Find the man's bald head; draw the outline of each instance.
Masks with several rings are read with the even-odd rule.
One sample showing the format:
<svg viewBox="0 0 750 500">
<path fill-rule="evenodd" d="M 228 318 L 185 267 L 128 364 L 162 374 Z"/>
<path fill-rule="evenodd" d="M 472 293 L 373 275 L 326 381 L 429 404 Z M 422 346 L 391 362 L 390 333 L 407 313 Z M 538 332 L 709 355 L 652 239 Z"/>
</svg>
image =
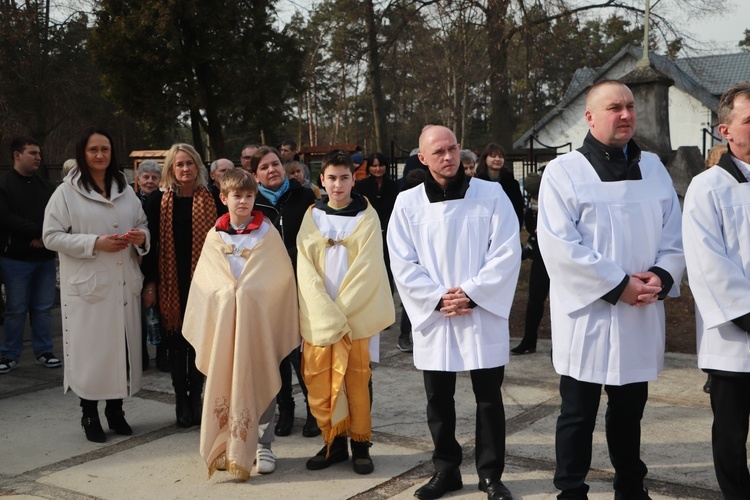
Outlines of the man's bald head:
<svg viewBox="0 0 750 500">
<path fill-rule="evenodd" d="M 461 166 L 459 154 L 460 148 L 454 133 L 448 127 L 433 125 L 429 125 L 423 128 L 419 141 L 420 151 L 417 156 L 423 164 L 427 166 L 433 178 L 444 188 L 446 187 L 448 182 L 457 176 L 457 170 Z"/>
<path fill-rule="evenodd" d="M 624 147 L 630 140 L 635 132 L 636 120 L 635 105 L 633 95 L 627 86 L 618 81 L 612 80 L 607 80 L 596 83 L 587 93 L 585 117 L 592 136 L 603 144 L 614 147 Z"/>
<path fill-rule="evenodd" d="M 212 180 L 217 184 L 225 172 L 234 168 L 234 163 L 230 160 L 223 158 L 213 161 L 210 167 L 210 176 Z"/>
</svg>

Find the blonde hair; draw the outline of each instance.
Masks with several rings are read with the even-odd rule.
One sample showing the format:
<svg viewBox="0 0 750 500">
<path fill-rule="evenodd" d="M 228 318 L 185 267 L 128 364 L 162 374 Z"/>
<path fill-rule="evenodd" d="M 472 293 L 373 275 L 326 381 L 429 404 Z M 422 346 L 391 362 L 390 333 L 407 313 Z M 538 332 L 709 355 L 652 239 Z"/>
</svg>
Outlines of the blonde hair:
<svg viewBox="0 0 750 500">
<path fill-rule="evenodd" d="M 720 144 L 715 146 L 710 150 L 708 155 L 705 161 L 707 169 L 717 164 L 722 155 L 728 151 L 728 148 L 726 144 Z"/>
<path fill-rule="evenodd" d="M 228 196 L 232 191 L 243 192 L 251 192 L 255 195 L 258 191 L 258 184 L 253 175 L 243 169 L 233 169 L 225 172 L 220 181 L 220 191 L 224 196 Z"/>
<path fill-rule="evenodd" d="M 172 146 L 166 155 L 162 170 L 162 179 L 161 186 L 178 194 L 180 185 L 175 176 L 173 170 L 174 159 L 178 151 L 186 152 L 193 160 L 196 165 L 198 173 L 195 183 L 195 187 L 202 187 L 206 188 L 208 184 L 207 179 L 207 174 L 206 169 L 200 156 L 193 146 L 185 143 L 177 143 Z"/>
</svg>

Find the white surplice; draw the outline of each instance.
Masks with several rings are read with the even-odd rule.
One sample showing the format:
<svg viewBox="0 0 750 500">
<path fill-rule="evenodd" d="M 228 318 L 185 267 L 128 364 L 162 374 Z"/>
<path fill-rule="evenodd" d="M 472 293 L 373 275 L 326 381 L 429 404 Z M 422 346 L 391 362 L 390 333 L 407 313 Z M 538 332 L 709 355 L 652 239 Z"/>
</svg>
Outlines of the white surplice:
<svg viewBox="0 0 750 500">
<path fill-rule="evenodd" d="M 512 205 L 498 183 L 473 178 L 463 199 L 430 203 L 422 184 L 399 194 L 388 227 L 387 237 L 392 272 L 402 301 L 412 323 L 415 367 L 424 370 L 447 371 L 463 371 L 503 366 L 509 362 L 509 335 L 508 318 L 514 295 L 521 261 L 521 252 L 517 218 Z M 436 307 L 448 288 L 459 286 L 477 305 L 471 314 L 447 318 Z"/>
<path fill-rule="evenodd" d="M 740 183 L 722 167 L 715 166 L 693 178 L 686 194 L 683 222 L 684 243 L 689 282 L 696 304 L 696 318 L 698 361 L 700 368 L 737 372 L 750 372 L 750 339 L 747 333 L 730 321 L 750 312 L 750 183 Z"/>
<path fill-rule="evenodd" d="M 637 308 L 619 300 L 614 306 L 601 298 L 621 283 L 625 276 L 647 271 L 655 266 L 667 271 L 675 281 L 669 296 L 678 296 L 684 261 L 681 240 L 680 205 L 669 174 L 656 155 L 643 152 L 639 163 L 642 179 L 611 182 L 602 182 L 593 167 L 583 155 L 575 150 L 552 161 L 545 170 L 539 196 L 538 240 L 551 283 L 550 294 L 554 367 L 559 374 L 570 376 L 580 381 L 612 385 L 618 385 L 655 380 L 663 367 L 665 332 L 663 301 Z"/>
<path fill-rule="evenodd" d="M 348 251 L 344 245 L 334 245 L 326 248 L 325 269 L 324 277 L 326 290 L 331 299 L 335 300 L 338 295 L 341 285 L 349 268 Z M 353 232 L 364 212 L 360 212 L 355 216 L 343 216 L 328 214 L 322 210 L 313 207 L 312 212 L 313 220 L 323 236 L 332 240 L 337 241 L 345 239 Z M 368 347 L 371 362 L 379 363 L 380 334 L 378 333 L 369 338 Z"/>
</svg>

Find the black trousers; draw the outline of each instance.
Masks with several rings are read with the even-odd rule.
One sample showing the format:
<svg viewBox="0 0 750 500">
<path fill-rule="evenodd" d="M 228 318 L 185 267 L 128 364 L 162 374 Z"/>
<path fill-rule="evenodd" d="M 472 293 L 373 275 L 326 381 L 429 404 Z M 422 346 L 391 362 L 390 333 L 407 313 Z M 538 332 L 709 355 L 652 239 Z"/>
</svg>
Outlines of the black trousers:
<svg viewBox="0 0 750 500">
<path fill-rule="evenodd" d="M 476 402 L 476 441 L 475 458 L 476 466 L 480 479 L 500 480 L 504 469 L 505 447 L 505 414 L 501 391 L 504 374 L 504 367 L 470 371 L 472 386 Z M 462 461 L 462 448 L 455 438 L 456 418 L 454 395 L 456 383 L 456 372 L 424 371 L 424 380 L 427 399 L 427 418 L 434 445 L 433 464 L 437 472 L 448 472 L 458 468 Z"/>
<path fill-rule="evenodd" d="M 712 447 L 715 471 L 722 494 L 726 500 L 750 500 L 750 474 L 748 470 L 746 446 L 750 419 L 750 376 L 731 377 L 712 374 L 710 398 L 714 419 L 712 429 Z"/>
<path fill-rule="evenodd" d="M 550 280 L 544 263 L 540 254 L 537 254 L 531 264 L 529 279 L 528 297 L 525 321 L 524 336 L 522 340 L 523 344 L 529 346 L 536 347 L 537 341 L 538 329 L 544 314 L 546 299 L 549 293 L 550 287 Z"/>
<path fill-rule="evenodd" d="M 591 463 L 593 434 L 603 385 L 579 381 L 567 376 L 562 376 L 560 382 L 560 394 L 562 398 L 561 412 L 557 422 L 556 437 L 556 458 L 557 464 L 554 479 L 554 486 L 562 491 L 557 498 L 564 499 L 585 499 L 589 488 L 584 482 Z M 618 386 L 604 385 L 608 398 L 605 420 L 605 432 L 611 462 L 615 470 L 614 487 L 616 499 L 648 499 L 642 485 L 647 472 L 646 466 L 640 458 L 641 421 L 648 396 L 648 382 L 641 382 Z"/>
<path fill-rule="evenodd" d="M 301 349 L 298 347 L 280 362 L 281 388 L 276 398 L 279 408 L 285 410 L 293 410 L 294 406 L 292 378 L 292 367 L 295 370 L 299 384 L 307 403 L 307 389 L 303 379 L 301 368 Z"/>
</svg>

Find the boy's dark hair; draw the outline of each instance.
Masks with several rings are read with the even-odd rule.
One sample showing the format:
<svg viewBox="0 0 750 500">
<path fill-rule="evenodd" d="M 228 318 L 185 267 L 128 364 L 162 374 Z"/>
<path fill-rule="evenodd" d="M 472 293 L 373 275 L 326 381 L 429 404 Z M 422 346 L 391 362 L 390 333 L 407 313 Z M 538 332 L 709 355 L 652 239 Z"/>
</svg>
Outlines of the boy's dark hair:
<svg viewBox="0 0 750 500">
<path fill-rule="evenodd" d="M 11 143 L 11 162 L 15 161 L 14 154 L 15 152 L 22 153 L 25 151 L 26 146 L 39 146 L 39 143 L 34 139 L 30 137 L 26 136 L 20 136 L 13 139 Z"/>
<path fill-rule="evenodd" d="M 324 174 L 327 167 L 332 166 L 344 166 L 348 168 L 353 175 L 355 168 L 350 155 L 342 150 L 338 149 L 337 150 L 333 150 L 326 153 L 323 159 L 321 167 L 321 174 Z"/>
<path fill-rule="evenodd" d="M 227 170 L 222 176 L 219 181 L 220 191 L 224 196 L 228 196 L 231 191 L 238 191 L 242 192 L 249 191 L 256 195 L 259 189 L 258 184 L 253 175 L 241 168 Z"/>
</svg>

